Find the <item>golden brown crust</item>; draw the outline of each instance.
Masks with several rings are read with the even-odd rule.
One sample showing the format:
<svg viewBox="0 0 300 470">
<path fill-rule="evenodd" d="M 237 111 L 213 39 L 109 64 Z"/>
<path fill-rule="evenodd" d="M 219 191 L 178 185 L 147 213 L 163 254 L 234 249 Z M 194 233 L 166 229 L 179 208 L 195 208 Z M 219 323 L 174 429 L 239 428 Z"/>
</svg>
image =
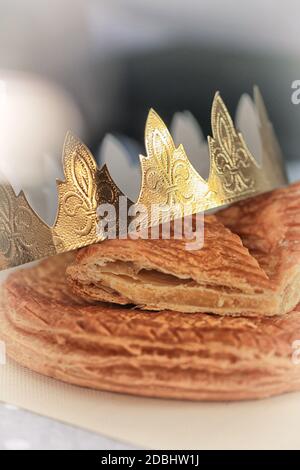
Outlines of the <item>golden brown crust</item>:
<svg viewBox="0 0 300 470">
<path fill-rule="evenodd" d="M 287 187 L 276 190 L 235 204 L 217 213 L 218 220 L 235 233 L 240 236 L 244 245 L 249 249 L 251 254 L 256 258 L 261 266 L 275 283 L 280 283 L 282 274 L 285 268 L 299 264 L 300 258 L 300 181 Z"/>
<path fill-rule="evenodd" d="M 186 314 L 170 311 L 159 313 L 144 312 L 98 303 L 94 305 L 88 304 L 71 293 L 64 279 L 64 258 L 55 257 L 33 268 L 13 273 L 6 282 L 1 293 L 0 322 L 0 339 L 6 342 L 8 355 L 21 364 L 35 371 L 73 384 L 98 389 L 146 396 L 200 400 L 239 400 L 260 398 L 300 389 L 300 367 L 292 364 L 292 342 L 300 337 L 300 308 L 282 317 L 266 318 L 234 318 L 201 314 Z"/>
<path fill-rule="evenodd" d="M 300 183 L 299 182 L 286 187 L 239 203 L 218 213 L 218 219 L 234 232 L 240 236 L 244 244 L 249 250 L 252 256 L 256 258 L 260 266 L 266 273 L 270 280 L 270 284 L 281 297 L 281 301 L 283 306 L 282 313 L 289 311 L 299 302 L 300 288 Z"/>
<path fill-rule="evenodd" d="M 70 284 L 76 293 L 87 299 L 112 302 L 124 305 L 132 304 L 146 310 L 160 310 L 169 309 L 185 312 L 209 312 L 224 315 L 280 315 L 292 310 L 300 299 L 300 183 L 237 204 L 213 216 L 206 216 L 205 221 L 205 243 L 203 248 L 197 251 L 186 251 L 186 240 L 109 240 L 80 250 L 75 263 L 67 269 L 67 274 Z"/>
<path fill-rule="evenodd" d="M 143 240 L 108 240 L 79 251 L 76 262 L 68 268 L 67 275 L 71 286 L 76 293 L 87 299 L 113 302 L 124 305 L 133 304 L 145 310 L 161 310 L 170 309 L 187 313 L 204 312 L 239 314 L 243 312 L 252 313 L 261 308 L 261 301 L 255 295 L 264 288 L 268 290 L 268 280 L 265 273 L 243 245 L 239 237 L 219 223 L 214 216 L 207 216 L 205 220 L 204 245 L 202 249 L 190 251 L 186 250 L 187 240 Z M 274 307 L 270 304 L 269 309 Z"/>
</svg>

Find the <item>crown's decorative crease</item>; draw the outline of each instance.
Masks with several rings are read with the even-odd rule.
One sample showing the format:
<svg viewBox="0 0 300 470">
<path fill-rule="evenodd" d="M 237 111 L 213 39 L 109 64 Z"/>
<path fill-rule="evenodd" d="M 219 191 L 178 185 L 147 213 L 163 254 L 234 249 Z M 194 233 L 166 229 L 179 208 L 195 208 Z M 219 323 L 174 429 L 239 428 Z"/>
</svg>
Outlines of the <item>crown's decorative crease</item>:
<svg viewBox="0 0 300 470">
<path fill-rule="evenodd" d="M 12 187 L 7 181 L 3 182 L 3 178 L 1 175 L 2 184 L 0 187 L 0 269 L 3 269 L 33 261 L 37 259 L 55 254 L 55 248 L 50 227 L 42 221 L 30 206 L 23 192 L 16 195 Z"/>
<path fill-rule="evenodd" d="M 259 191 L 263 191 L 265 187 L 269 187 L 268 176 L 264 175 L 256 161 L 249 151 L 241 134 L 236 129 L 223 101 L 217 92 L 214 100 L 212 108 L 211 120 L 213 137 L 208 137 L 209 150 L 211 157 L 211 166 L 209 178 L 209 185 L 219 199 L 219 201 L 226 201 L 230 202 L 236 199 L 237 194 L 241 197 L 245 197 Z"/>
<path fill-rule="evenodd" d="M 177 149 L 167 128 L 155 111 L 151 109 L 149 113 L 146 125 L 145 138 L 147 157 L 140 156 L 140 160 L 142 169 L 142 184 L 138 204 L 143 204 L 150 213 L 153 204 L 165 208 L 172 208 L 179 210 L 178 216 L 184 213 L 184 209 L 189 208 L 189 212 L 199 212 L 204 209 L 200 207 L 200 201 L 205 202 L 209 192 L 209 187 L 206 181 L 198 174 L 189 161 L 182 144 Z"/>
<path fill-rule="evenodd" d="M 154 110 L 150 110 L 146 125 L 145 136 L 146 156 L 140 156 L 142 179 L 140 194 L 135 204 L 127 198 L 125 203 L 138 211 L 141 204 L 147 210 L 144 225 L 149 226 L 184 215 L 189 215 L 230 203 L 257 193 L 270 190 L 285 182 L 284 173 L 278 146 L 273 129 L 268 119 L 260 94 L 256 90 L 255 98 L 264 148 L 262 169 L 257 163 L 247 147 L 242 135 L 236 130 L 228 111 L 219 94 L 215 94 L 211 115 L 212 137 L 208 137 L 210 160 L 210 173 L 207 181 L 200 176 L 190 162 L 182 145 L 176 147 L 166 126 Z M 98 207 L 104 204 L 109 204 L 115 208 L 116 218 L 116 233 L 119 234 L 119 201 L 124 195 L 113 180 L 106 165 L 99 169 L 90 151 L 79 139 L 68 133 L 64 144 L 63 161 L 65 180 L 57 182 L 58 200 L 57 216 L 53 227 L 49 227 L 31 208 L 23 192 L 16 195 L 11 185 L 5 181 L 0 186 L 0 270 L 19 265 L 45 257 L 75 249 L 102 241 L 106 236 L 99 228 Z M 161 208 L 159 215 L 153 218 L 153 206 Z M 132 219 L 128 214 L 125 224 L 127 230 Z M 271 165 L 272 161 L 275 167 L 274 172 Z"/>
<path fill-rule="evenodd" d="M 98 170 L 95 160 L 85 145 L 68 132 L 64 146 L 63 159 L 65 178 L 64 182 L 58 180 L 57 184 L 59 200 L 59 204 L 57 218 L 53 229 L 54 239 L 58 252 L 74 249 L 83 245 L 95 243 L 97 240 L 96 230 L 97 226 L 97 219 L 96 212 L 99 201 L 97 197 L 97 188 L 96 179 Z"/>
</svg>

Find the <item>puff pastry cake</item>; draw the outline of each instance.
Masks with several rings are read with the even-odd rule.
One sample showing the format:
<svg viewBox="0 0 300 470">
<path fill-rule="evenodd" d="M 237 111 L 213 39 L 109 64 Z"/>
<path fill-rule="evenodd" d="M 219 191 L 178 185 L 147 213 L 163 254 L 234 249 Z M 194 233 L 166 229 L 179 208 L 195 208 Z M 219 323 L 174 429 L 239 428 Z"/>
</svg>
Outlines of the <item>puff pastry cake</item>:
<svg viewBox="0 0 300 470">
<path fill-rule="evenodd" d="M 85 299 L 111 302 L 122 305 L 133 305 L 145 310 L 159 311 L 170 310 L 189 313 L 198 312 L 206 312 L 225 315 L 270 316 L 283 314 L 292 310 L 300 300 L 300 182 L 288 187 L 239 203 L 212 216 L 205 216 L 204 247 L 197 251 L 186 251 L 186 240 L 109 240 L 80 250 L 74 263 L 67 270 L 68 280 L 74 292 Z"/>
<path fill-rule="evenodd" d="M 231 318 L 199 313 L 186 314 L 172 311 L 148 312 L 100 303 L 90 304 L 72 292 L 66 282 L 64 274 L 65 264 L 70 261 L 68 257 L 60 256 L 46 260 L 36 267 L 12 273 L 2 288 L 0 311 L 0 339 L 6 342 L 8 355 L 19 363 L 39 373 L 74 384 L 91 388 L 146 396 L 201 400 L 236 400 L 260 398 L 300 389 L 300 368 L 292 363 L 292 343 L 299 337 L 300 325 L 300 308 L 282 317 Z"/>
</svg>

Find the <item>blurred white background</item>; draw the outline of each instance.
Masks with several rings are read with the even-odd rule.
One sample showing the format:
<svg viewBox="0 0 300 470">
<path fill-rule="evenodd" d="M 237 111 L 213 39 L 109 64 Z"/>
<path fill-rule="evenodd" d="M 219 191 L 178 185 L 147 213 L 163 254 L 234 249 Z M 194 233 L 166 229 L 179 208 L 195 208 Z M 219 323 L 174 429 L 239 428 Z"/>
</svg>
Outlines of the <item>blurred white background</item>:
<svg viewBox="0 0 300 470">
<path fill-rule="evenodd" d="M 118 67 L 113 58 L 121 55 L 149 49 L 166 47 L 179 42 L 190 42 L 195 44 L 221 46 L 229 49 L 290 54 L 300 55 L 299 26 L 299 3 L 295 0 L 276 1 L 270 0 L 184 0 L 78 0 L 0 0 L 0 68 L 31 70 L 56 80 L 75 92 L 79 100 L 93 123 L 102 118 L 107 119 L 112 111 L 110 98 L 115 97 L 120 83 L 118 79 Z M 98 95 L 102 90 L 101 101 L 96 109 L 93 98 Z M 95 69 L 100 70 L 102 61 L 104 65 L 96 80 Z"/>
<path fill-rule="evenodd" d="M 76 98 L 84 112 L 92 133 L 102 125 L 106 128 L 109 123 L 115 121 L 115 110 L 113 106 L 118 104 L 119 95 L 122 91 L 122 68 L 116 58 L 143 51 L 171 47 L 179 43 L 187 43 L 205 47 L 220 47 L 224 49 L 299 56 L 300 52 L 298 11 L 300 3 L 295 0 L 276 1 L 272 0 L 246 0 L 242 2 L 237 0 L 164 0 L 50 0 L 0 0 L 0 68 L 32 71 L 52 79 L 66 87 Z M 200 62 L 201 58 L 194 57 Z"/>
</svg>

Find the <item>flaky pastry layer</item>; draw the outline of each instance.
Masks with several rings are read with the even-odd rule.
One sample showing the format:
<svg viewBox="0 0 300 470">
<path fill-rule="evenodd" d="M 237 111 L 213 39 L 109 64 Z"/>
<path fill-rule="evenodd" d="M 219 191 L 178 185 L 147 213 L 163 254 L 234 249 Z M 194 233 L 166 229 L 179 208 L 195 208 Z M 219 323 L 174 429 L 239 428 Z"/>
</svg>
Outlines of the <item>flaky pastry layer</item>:
<svg viewBox="0 0 300 470">
<path fill-rule="evenodd" d="M 207 312 L 223 315 L 271 316 L 283 314 L 293 309 L 300 300 L 300 183 L 233 205 L 214 216 L 205 216 L 204 248 L 191 252 L 186 249 L 187 240 L 130 240 L 110 240 L 79 250 L 75 263 L 67 269 L 67 276 L 71 286 L 76 293 L 86 299 L 111 302 L 122 305 L 133 305 L 145 310 L 161 311 L 167 309 L 186 313 Z"/>
</svg>

